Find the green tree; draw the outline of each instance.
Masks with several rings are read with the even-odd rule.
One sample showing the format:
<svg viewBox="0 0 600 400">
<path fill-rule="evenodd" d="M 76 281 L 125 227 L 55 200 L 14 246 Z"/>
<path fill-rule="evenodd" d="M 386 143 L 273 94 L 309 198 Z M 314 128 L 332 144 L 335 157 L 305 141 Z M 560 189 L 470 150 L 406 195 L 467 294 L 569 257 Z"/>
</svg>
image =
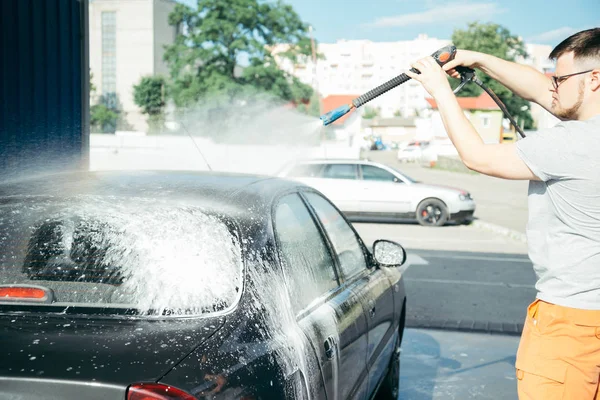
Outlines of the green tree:
<svg viewBox="0 0 600 400">
<path fill-rule="evenodd" d="M 289 44 L 287 50 L 277 55 L 298 63 L 302 56 L 311 55 L 311 44 L 308 35 L 308 25 L 303 22 L 292 7 L 279 1 L 274 3 L 257 0 L 198 0 L 196 9 L 178 3 L 168 19 L 170 24 L 178 27 L 179 32 L 173 45 L 167 46 L 164 58 L 169 65 L 172 81 L 170 95 L 178 107 L 194 104 L 204 98 L 215 96 L 235 97 L 267 93 L 285 101 L 293 101 L 297 104 L 308 101 L 312 94 L 312 88 L 278 68 L 271 50 L 277 44 Z"/>
<path fill-rule="evenodd" d="M 90 70 L 89 80 L 90 80 L 89 84 L 89 88 L 90 94 L 96 93 L 95 92 L 97 88 L 93 82 L 93 74 Z"/>
<path fill-rule="evenodd" d="M 117 110 L 110 107 L 110 103 L 105 96 L 100 96 L 99 103 L 90 107 L 90 124 L 93 131 L 105 133 L 114 133 L 116 129 L 119 114 Z"/>
<path fill-rule="evenodd" d="M 372 119 L 378 116 L 379 114 L 379 110 L 375 108 L 366 106 L 363 113 L 362 118 L 365 119 Z"/>
<path fill-rule="evenodd" d="M 321 100 L 317 92 L 313 92 L 313 93 L 308 103 L 302 103 L 297 106 L 298 110 L 303 113 L 311 116 L 318 117 L 321 115 L 321 109 L 320 104 Z"/>
<path fill-rule="evenodd" d="M 472 22 L 466 30 L 457 29 L 453 32 L 452 39 L 454 45 L 459 49 L 471 50 L 493 55 L 505 60 L 514 61 L 517 56 L 527 56 L 523 41 L 518 37 L 511 34 L 509 30 L 497 24 Z M 504 86 L 481 71 L 477 71 L 477 75 L 485 85 L 492 89 L 502 101 L 513 116 L 524 122 L 525 129 L 530 129 L 534 126 L 530 112 L 529 102 L 514 94 Z M 463 97 L 479 96 L 483 91 L 476 85 L 471 83 L 466 85 L 457 95 Z M 450 78 L 453 89 L 457 86 L 460 81 Z"/>
<path fill-rule="evenodd" d="M 395 116 L 393 117 L 401 117 L 402 115 L 402 111 L 399 109 L 395 111 L 393 115 Z"/>
<path fill-rule="evenodd" d="M 134 101 L 137 106 L 141 108 L 143 114 L 148 116 L 149 133 L 161 133 L 164 123 L 165 91 L 166 82 L 164 78 L 160 76 L 147 76 L 141 78 L 138 84 L 133 86 Z"/>
</svg>

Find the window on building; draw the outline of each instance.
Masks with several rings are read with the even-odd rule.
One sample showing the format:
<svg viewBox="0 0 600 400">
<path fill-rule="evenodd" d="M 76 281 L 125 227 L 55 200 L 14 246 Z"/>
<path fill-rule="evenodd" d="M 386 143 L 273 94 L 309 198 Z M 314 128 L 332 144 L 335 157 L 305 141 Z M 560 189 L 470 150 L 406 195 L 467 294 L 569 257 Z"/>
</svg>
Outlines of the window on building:
<svg viewBox="0 0 600 400">
<path fill-rule="evenodd" d="M 481 115 L 482 126 L 485 128 L 489 128 L 491 124 L 490 117 L 488 116 L 483 115 L 482 117 Z"/>
<path fill-rule="evenodd" d="M 101 13 L 102 56 L 102 93 L 105 99 L 106 105 L 110 108 L 116 108 L 116 11 L 106 11 Z"/>
</svg>

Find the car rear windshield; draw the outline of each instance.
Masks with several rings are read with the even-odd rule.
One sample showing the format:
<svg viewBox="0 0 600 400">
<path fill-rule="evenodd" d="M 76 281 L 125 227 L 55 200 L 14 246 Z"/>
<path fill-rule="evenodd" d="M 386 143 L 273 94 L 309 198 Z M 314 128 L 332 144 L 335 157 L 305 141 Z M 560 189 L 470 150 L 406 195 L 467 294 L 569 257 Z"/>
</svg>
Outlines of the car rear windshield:
<svg viewBox="0 0 600 400">
<path fill-rule="evenodd" d="M 52 291 L 52 301 L 46 309 L 54 313 L 57 307 L 82 306 L 86 309 L 133 309 L 142 314 L 172 315 L 210 313 L 232 307 L 239 297 L 243 276 L 242 256 L 236 226 L 225 217 L 205 212 L 197 207 L 160 203 L 155 200 L 88 196 L 60 200 L 40 197 L 0 198 L 0 289 L 28 285 L 35 285 Z M 30 307 L 30 303 L 19 298 L 6 296 L 0 299 L 0 306 L 10 304 L 10 308 Z"/>
</svg>

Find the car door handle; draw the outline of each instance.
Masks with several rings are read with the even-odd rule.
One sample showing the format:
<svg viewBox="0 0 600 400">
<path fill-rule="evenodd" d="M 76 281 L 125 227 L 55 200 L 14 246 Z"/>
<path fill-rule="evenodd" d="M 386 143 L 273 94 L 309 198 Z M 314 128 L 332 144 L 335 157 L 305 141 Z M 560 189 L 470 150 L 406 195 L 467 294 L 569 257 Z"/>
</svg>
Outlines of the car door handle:
<svg viewBox="0 0 600 400">
<path fill-rule="evenodd" d="M 375 302 L 372 300 L 370 300 L 369 303 L 369 314 L 371 318 L 374 318 L 376 315 L 376 309 Z"/>
<path fill-rule="evenodd" d="M 376 309 L 377 308 L 373 307 L 369 310 L 369 314 L 371 318 L 375 318 L 376 314 Z"/>
<path fill-rule="evenodd" d="M 336 346 L 334 337 L 332 335 L 325 340 L 324 345 L 325 354 L 328 360 L 329 359 L 333 359 L 334 356 L 336 351 L 334 346 Z"/>
</svg>

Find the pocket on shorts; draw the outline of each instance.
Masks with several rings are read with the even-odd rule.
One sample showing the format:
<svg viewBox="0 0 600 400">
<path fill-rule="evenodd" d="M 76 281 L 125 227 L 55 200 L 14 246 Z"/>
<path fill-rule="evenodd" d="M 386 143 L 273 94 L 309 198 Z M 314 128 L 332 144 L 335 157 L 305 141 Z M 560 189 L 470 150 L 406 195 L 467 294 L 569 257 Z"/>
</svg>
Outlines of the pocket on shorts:
<svg viewBox="0 0 600 400">
<path fill-rule="evenodd" d="M 538 357 L 534 359 L 526 358 L 517 359 L 516 366 L 518 379 L 522 379 L 522 373 L 519 373 L 519 370 L 530 374 L 538 376 L 560 383 L 565 383 L 567 372 L 569 365 L 565 362 L 561 360 L 549 360 Z"/>
</svg>

